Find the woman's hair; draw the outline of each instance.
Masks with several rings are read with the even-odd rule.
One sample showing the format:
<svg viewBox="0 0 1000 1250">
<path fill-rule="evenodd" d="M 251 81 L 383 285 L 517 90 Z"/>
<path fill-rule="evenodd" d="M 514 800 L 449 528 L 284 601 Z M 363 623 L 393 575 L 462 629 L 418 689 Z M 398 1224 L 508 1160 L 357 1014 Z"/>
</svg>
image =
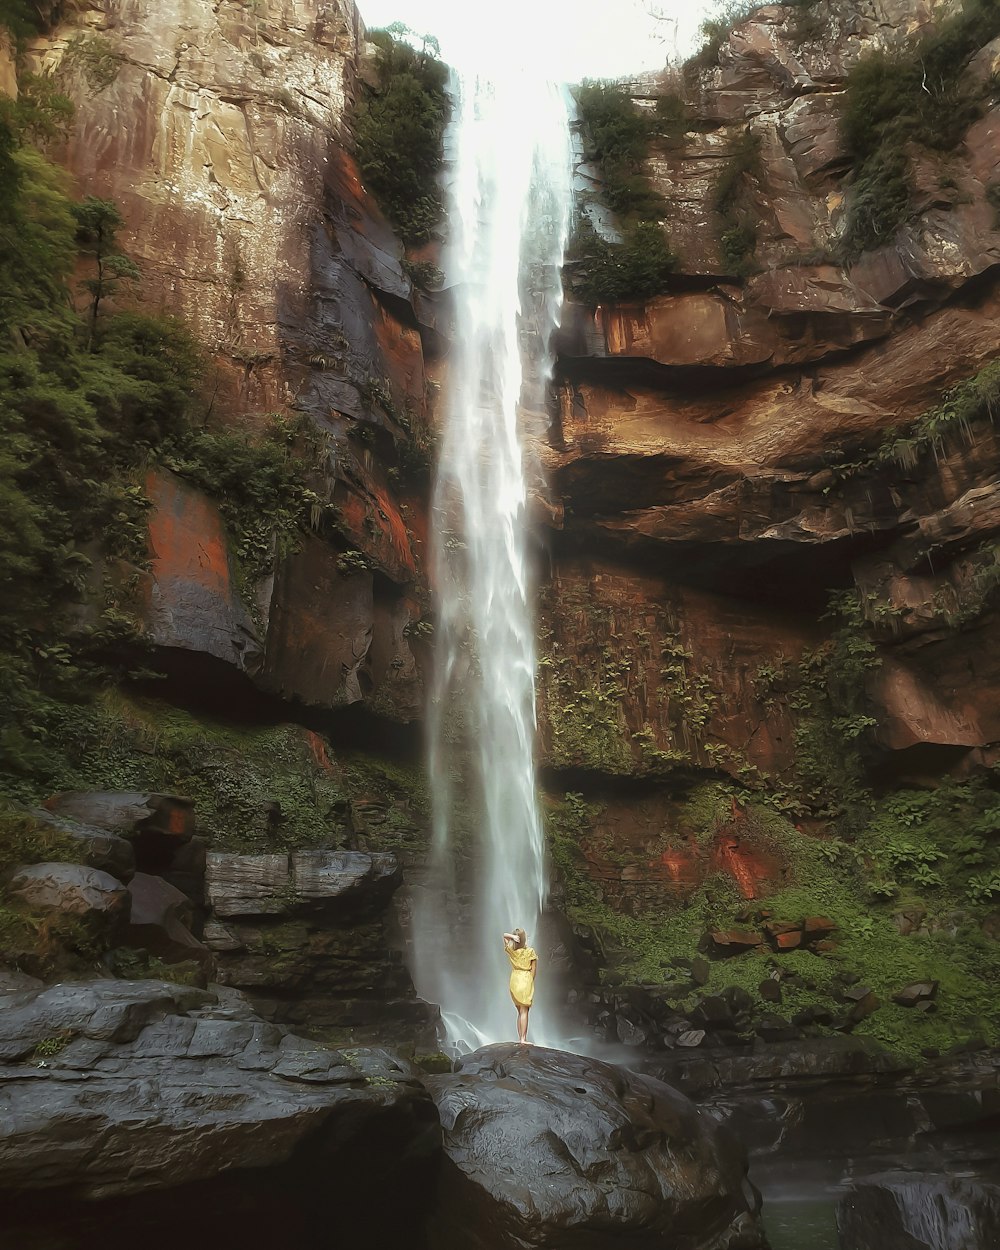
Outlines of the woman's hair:
<svg viewBox="0 0 1000 1250">
<path fill-rule="evenodd" d="M 523 949 L 526 945 L 526 934 L 523 928 L 517 928 L 512 931 L 518 939 L 518 947 Z"/>
</svg>

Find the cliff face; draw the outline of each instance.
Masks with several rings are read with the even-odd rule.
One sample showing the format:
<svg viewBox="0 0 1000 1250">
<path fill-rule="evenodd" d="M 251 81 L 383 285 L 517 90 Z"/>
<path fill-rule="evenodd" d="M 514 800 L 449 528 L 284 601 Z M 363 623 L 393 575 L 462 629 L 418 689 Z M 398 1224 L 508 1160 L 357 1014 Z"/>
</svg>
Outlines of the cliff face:
<svg viewBox="0 0 1000 1250">
<path fill-rule="evenodd" d="M 671 670 L 658 662 L 665 641 L 687 652 L 707 740 L 770 772 L 794 764 L 793 736 L 771 709 L 763 716 L 753 673 L 796 660 L 823 637 L 816 620 L 833 590 L 858 587 L 886 660 L 870 693 L 879 746 L 891 752 L 916 745 L 988 750 L 997 733 L 988 706 L 996 677 L 987 658 L 996 624 L 986 604 L 956 632 L 954 597 L 993 538 L 996 447 L 988 414 L 973 428 L 916 437 L 917 420 L 996 357 L 998 231 L 990 193 L 1000 166 L 1000 115 L 990 102 L 955 153 L 919 154 L 910 215 L 896 237 L 849 262 L 834 260 L 852 192 L 843 177 L 851 162 L 840 131 L 847 73 L 865 51 L 902 46 L 958 9 L 950 4 L 832 4 L 810 8 L 766 7 L 738 25 L 720 51 L 718 67 L 688 70 L 631 87 L 640 109 L 667 93 L 683 102 L 683 132 L 654 145 L 646 170 L 666 202 L 671 242 L 680 259 L 672 293 L 637 304 L 569 308 L 560 337 L 560 418 L 543 455 L 562 520 L 554 539 L 555 569 L 544 616 L 563 655 L 560 624 L 578 613 L 574 636 L 601 639 L 584 666 L 595 689 L 610 666 L 627 666 L 611 710 L 618 760 L 598 765 L 611 772 L 642 767 L 643 753 L 679 749 L 669 709 Z M 744 182 L 744 211 L 754 222 L 755 242 L 747 279 L 733 279 L 720 247 L 726 224 L 713 206 L 720 178 L 749 137 L 757 148 Z M 986 80 L 1000 48 L 992 43 L 972 58 L 968 78 Z M 582 630 L 584 599 L 611 623 L 609 637 Z M 566 740 L 546 698 L 544 741 Z M 886 453 L 896 437 L 913 443 L 906 464 Z M 556 746 L 549 755 L 556 767 L 575 762 Z M 597 554 L 603 571 L 586 569 Z M 967 679 L 955 671 L 959 652 Z"/>
<path fill-rule="evenodd" d="M 334 541 L 310 539 L 277 564 L 272 578 L 236 590 L 219 516 L 206 499 L 162 473 L 150 481 L 152 569 L 145 583 L 147 637 L 176 653 L 207 654 L 251 678 L 262 690 L 321 708 L 365 704 L 406 722 L 421 714 L 422 686 L 406 631 L 423 614 L 417 560 L 400 497 L 386 477 L 397 451 L 427 420 L 426 343 L 431 358 L 437 349 L 428 299 L 417 295 L 401 267 L 402 248 L 360 184 L 349 151 L 347 115 L 355 96 L 362 29 L 354 4 L 299 2 L 153 5 L 137 2 L 77 6 L 68 20 L 30 48 L 30 68 L 53 76 L 77 107 L 63 158 L 81 191 L 114 201 L 127 221 L 122 242 L 141 266 L 143 306 L 182 315 L 213 356 L 204 402 L 207 421 L 238 423 L 251 438 L 269 413 L 304 413 L 321 441 L 314 476 L 318 505 L 335 516 Z"/>
<path fill-rule="evenodd" d="M 644 301 L 567 308 L 559 338 L 553 424 L 537 450 L 545 472 L 547 566 L 539 580 L 539 746 L 558 888 L 587 968 L 657 988 L 659 1006 L 600 998 L 598 1028 L 635 1045 L 665 1036 L 745 1042 L 754 1028 L 746 1004 L 700 1009 L 692 987 L 747 991 L 787 970 L 788 1019 L 765 1026 L 778 1038 L 829 1025 L 900 1041 L 900 1022 L 871 1028 L 872 1001 L 841 996 L 860 975 L 883 997 L 959 968 L 946 1024 L 919 1015 L 928 1048 L 974 1031 L 981 1007 L 968 974 L 972 937 L 993 943 L 997 823 L 988 780 L 997 742 L 996 485 L 1000 448 L 992 424 L 998 311 L 1000 112 L 990 90 L 1000 42 L 979 49 L 964 72 L 985 91 L 960 146 L 943 156 L 912 148 L 908 215 L 893 237 L 846 260 L 839 242 L 858 192 L 841 126 L 849 69 L 875 48 L 906 49 L 957 11 L 953 3 L 830 0 L 813 6 L 764 7 L 729 33 L 712 63 L 631 85 L 636 110 L 670 97 L 674 124 L 652 148 L 646 171 L 663 200 L 677 262 L 669 293 Z M 164 703 L 110 701 L 79 732 L 77 785 L 195 795 L 201 832 L 169 862 L 222 976 L 301 1028 L 427 1030 L 390 942 L 381 889 L 359 912 L 297 887 L 296 853 L 397 856 L 405 875 L 420 867 L 429 819 L 420 774 L 340 750 L 353 728 L 384 747 L 402 723 L 413 746 L 423 703 L 427 473 L 423 465 L 449 328 L 441 303 L 412 287 L 399 242 L 356 174 L 348 122 L 366 56 L 357 12 L 347 2 L 90 3 L 29 49 L 28 66 L 54 74 L 77 108 L 63 154 L 80 192 L 115 200 L 126 218 L 125 249 L 141 262 L 145 305 L 184 316 L 211 354 L 203 421 L 259 435 L 273 412 L 300 419 L 309 432 L 315 529 L 248 564 L 216 503 L 177 472 L 149 470 L 149 566 L 134 569 L 143 632 L 168 680 L 155 688 Z M 912 796 L 904 813 L 868 818 L 900 785 L 934 783 L 958 776 L 947 818 Z M 234 925 L 213 901 L 210 878 L 220 872 L 261 886 Z M 743 244 L 736 261 L 718 187 L 738 177 Z M 248 732 L 172 713 L 170 701 L 253 718 Z M 949 877 L 937 869 L 967 817 L 977 840 Z M 698 947 L 719 960 L 692 980 Z M 14 87 L 12 62 L 0 48 L 0 81 Z M 892 954 L 883 968 L 865 962 L 873 945 Z M 336 759 L 306 726 L 332 732 Z M 931 945 L 903 949 L 911 932 Z"/>
</svg>

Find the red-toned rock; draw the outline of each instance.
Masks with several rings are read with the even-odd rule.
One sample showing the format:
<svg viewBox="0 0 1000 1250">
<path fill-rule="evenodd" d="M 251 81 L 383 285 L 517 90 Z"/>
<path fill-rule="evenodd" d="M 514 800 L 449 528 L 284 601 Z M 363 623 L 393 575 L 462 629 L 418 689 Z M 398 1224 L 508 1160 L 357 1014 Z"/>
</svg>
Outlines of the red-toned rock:
<svg viewBox="0 0 1000 1250">
<path fill-rule="evenodd" d="M 796 930 L 778 934 L 774 939 L 774 944 L 779 952 L 785 952 L 797 949 L 803 944 L 803 936 L 801 932 Z"/>
<path fill-rule="evenodd" d="M 723 931 L 714 931 L 710 934 L 711 940 L 717 952 L 724 955 L 730 955 L 739 954 L 745 951 L 759 947 L 764 944 L 764 939 L 760 934 L 742 930 L 727 930 Z"/>
<path fill-rule="evenodd" d="M 62 791 L 48 799 L 44 806 L 55 814 L 128 837 L 145 832 L 161 834 L 185 842 L 193 836 L 195 825 L 195 808 L 192 800 L 176 796 L 136 791 Z"/>
<path fill-rule="evenodd" d="M 837 924 L 825 916 L 812 916 L 805 918 L 801 925 L 807 940 L 825 938 L 838 929 Z"/>
<path fill-rule="evenodd" d="M 218 507 L 202 493 L 173 474 L 161 469 L 149 472 L 144 488 L 153 506 L 149 515 L 150 577 L 146 580 L 144 622 L 148 640 L 159 646 L 210 655 L 242 671 L 254 672 L 259 665 L 262 645 L 252 619 L 235 588 L 230 545 Z"/>
</svg>

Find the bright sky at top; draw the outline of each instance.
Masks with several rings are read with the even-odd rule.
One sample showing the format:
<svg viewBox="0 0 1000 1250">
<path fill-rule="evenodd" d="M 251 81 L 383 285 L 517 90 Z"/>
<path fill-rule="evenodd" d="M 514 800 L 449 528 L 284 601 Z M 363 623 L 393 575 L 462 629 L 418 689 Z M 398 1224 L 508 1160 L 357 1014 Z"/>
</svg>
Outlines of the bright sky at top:
<svg viewBox="0 0 1000 1250">
<path fill-rule="evenodd" d="M 366 26 L 378 29 L 399 20 L 421 34 L 433 34 L 439 39 L 444 60 L 457 66 L 529 71 L 557 80 L 574 82 L 586 77 L 616 77 L 648 69 L 658 69 L 689 54 L 697 43 L 698 26 L 714 5 L 703 0 L 423 0 L 357 0 Z"/>
</svg>

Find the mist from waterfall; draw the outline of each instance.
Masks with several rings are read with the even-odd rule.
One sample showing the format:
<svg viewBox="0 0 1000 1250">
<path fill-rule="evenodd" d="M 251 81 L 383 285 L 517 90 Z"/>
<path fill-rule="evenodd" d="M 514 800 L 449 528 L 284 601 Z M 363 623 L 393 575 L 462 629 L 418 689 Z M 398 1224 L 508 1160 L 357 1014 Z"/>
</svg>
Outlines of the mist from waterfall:
<svg viewBox="0 0 1000 1250">
<path fill-rule="evenodd" d="M 517 68 L 487 76 L 472 69 L 455 74 L 453 123 L 448 146 L 451 163 L 447 280 L 454 296 L 455 318 L 432 507 L 433 580 L 436 597 L 435 675 L 429 717 L 430 769 L 435 828 L 429 873 L 414 901 L 414 976 L 420 996 L 441 1004 L 451 1043 L 464 1047 L 513 1038 L 515 1012 L 506 988 L 509 970 L 500 935 L 520 925 L 535 942 L 546 893 L 545 855 L 534 768 L 536 652 L 528 524 L 529 478 L 538 471 L 526 452 L 525 426 L 544 427 L 550 339 L 561 308 L 560 268 L 568 229 L 572 173 L 567 90 Z M 555 1041 L 551 1014 L 534 1011 L 533 1039 Z M 545 986 L 543 958 L 538 981 Z"/>
</svg>

